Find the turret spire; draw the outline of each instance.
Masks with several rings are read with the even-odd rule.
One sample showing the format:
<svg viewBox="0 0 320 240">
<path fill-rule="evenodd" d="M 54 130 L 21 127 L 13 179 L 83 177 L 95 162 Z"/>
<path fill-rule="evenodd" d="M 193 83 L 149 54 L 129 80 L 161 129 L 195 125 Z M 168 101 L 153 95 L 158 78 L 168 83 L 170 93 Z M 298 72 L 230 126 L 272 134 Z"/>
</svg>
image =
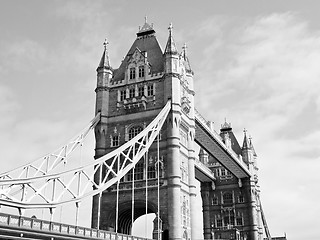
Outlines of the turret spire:
<svg viewBox="0 0 320 240">
<path fill-rule="evenodd" d="M 174 41 L 172 35 L 172 31 L 173 27 L 171 22 L 168 28 L 169 32 L 169 35 L 165 50 L 165 54 L 177 54 L 178 52 Z"/>
<path fill-rule="evenodd" d="M 187 60 L 187 45 L 185 42 L 184 45 L 182 49 L 183 49 L 182 55 L 184 60 Z"/>
<path fill-rule="evenodd" d="M 252 142 L 252 138 L 253 137 L 249 136 L 249 146 L 252 151 L 254 156 L 257 157 L 257 155 L 253 146 Z"/>
<path fill-rule="evenodd" d="M 109 57 L 107 46 L 109 43 L 106 38 L 103 44 L 104 48 L 104 51 L 98 67 L 98 69 L 103 68 L 112 70 L 111 69 Z"/>
<path fill-rule="evenodd" d="M 247 134 L 247 130 L 245 129 L 243 130 L 244 134 L 244 137 L 242 149 L 244 150 L 245 149 L 249 149 L 250 145 L 249 141 L 248 140 L 246 132 Z"/>
</svg>

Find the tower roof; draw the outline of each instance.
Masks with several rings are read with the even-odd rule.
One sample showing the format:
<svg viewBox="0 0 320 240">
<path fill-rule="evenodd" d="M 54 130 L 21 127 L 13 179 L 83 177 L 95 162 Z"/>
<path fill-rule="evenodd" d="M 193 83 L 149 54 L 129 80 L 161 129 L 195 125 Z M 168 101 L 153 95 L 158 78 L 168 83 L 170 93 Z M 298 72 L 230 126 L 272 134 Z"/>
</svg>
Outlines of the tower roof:
<svg viewBox="0 0 320 240">
<path fill-rule="evenodd" d="M 138 37 L 146 35 L 154 34 L 155 32 L 153 28 L 153 24 L 150 25 L 147 21 L 147 17 L 145 15 L 145 22 L 143 26 L 142 27 L 141 29 L 139 26 L 139 32 L 138 30 L 137 37 Z"/>
<path fill-rule="evenodd" d="M 225 121 L 224 124 L 221 124 L 221 128 L 220 131 L 223 132 L 228 131 L 232 131 L 231 123 L 228 123 L 225 117 Z"/>
<path fill-rule="evenodd" d="M 156 73 L 164 71 L 163 60 L 163 53 L 154 33 L 155 32 L 152 27 L 146 21 L 144 25 L 137 34 L 137 38 L 132 45 L 118 69 L 115 70 L 114 73 L 113 81 L 118 81 L 124 79 L 126 69 L 129 60 L 137 48 L 141 52 L 146 56 L 151 69 L 151 73 Z"/>
<path fill-rule="evenodd" d="M 225 117 L 225 121 L 224 124 L 221 124 L 220 135 L 222 138 L 224 134 L 228 134 L 231 142 L 231 147 L 234 152 L 239 155 L 242 151 L 238 141 L 232 130 L 231 123 L 228 123 Z"/>
<path fill-rule="evenodd" d="M 169 35 L 165 50 L 165 54 L 177 54 L 178 52 L 176 47 L 175 42 L 172 36 L 172 31 L 173 27 L 171 22 L 168 29 L 169 31 Z"/>
</svg>

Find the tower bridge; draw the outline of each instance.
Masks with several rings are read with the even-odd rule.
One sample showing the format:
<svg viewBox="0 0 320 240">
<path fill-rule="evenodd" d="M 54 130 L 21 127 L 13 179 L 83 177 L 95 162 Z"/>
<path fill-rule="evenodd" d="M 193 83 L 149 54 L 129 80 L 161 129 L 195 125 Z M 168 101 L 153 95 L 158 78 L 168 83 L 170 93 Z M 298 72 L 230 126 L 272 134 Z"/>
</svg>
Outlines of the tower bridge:
<svg viewBox="0 0 320 240">
<path fill-rule="evenodd" d="M 263 239 L 263 233 L 269 240 L 271 238 L 261 206 L 258 178 L 257 156 L 251 140 L 245 133 L 242 145 L 240 145 L 234 134 L 230 123 L 224 122 L 218 134 L 212 127 L 209 121 L 205 120 L 195 108 L 194 75 L 185 45 L 179 52 L 174 39 L 173 28 L 170 24 L 168 38 L 164 51 L 160 47 L 153 26 L 146 21 L 139 30 L 133 43 L 118 69 L 111 68 L 107 40 L 97 71 L 97 77 L 95 117 L 86 128 L 68 143 L 54 152 L 14 170 L 0 174 L 0 205 L 18 209 L 19 216 L 5 213 L 0 213 L 0 238 L 11 239 L 78 239 L 106 239 L 139 240 L 131 234 L 134 221 L 141 216 L 150 213 L 156 214 L 153 226 L 153 239 L 172 240 L 224 239 L 253 240 Z M 81 147 L 85 138 L 93 130 L 95 135 L 95 158 L 88 164 L 71 163 L 70 156 L 76 149 Z M 54 222 L 53 217 L 57 208 L 70 203 L 75 207 L 75 225 Z M 92 197 L 91 229 L 78 226 L 80 206 L 83 200 Z M 24 216 L 26 209 L 48 209 L 50 220 L 40 220 Z M 198 208 L 197 196 L 201 191 L 202 209 Z M 202 219 L 197 218 L 202 210 Z"/>
</svg>

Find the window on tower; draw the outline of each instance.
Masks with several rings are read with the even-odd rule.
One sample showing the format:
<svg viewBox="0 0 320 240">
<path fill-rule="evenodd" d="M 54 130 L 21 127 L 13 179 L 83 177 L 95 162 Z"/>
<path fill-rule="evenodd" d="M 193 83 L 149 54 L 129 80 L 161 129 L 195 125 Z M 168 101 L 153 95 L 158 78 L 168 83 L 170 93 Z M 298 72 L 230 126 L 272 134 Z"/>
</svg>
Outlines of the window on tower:
<svg viewBox="0 0 320 240">
<path fill-rule="evenodd" d="M 150 96 L 154 95 L 154 89 L 153 85 L 148 85 L 147 90 L 148 96 Z"/>
<path fill-rule="evenodd" d="M 129 140 L 130 140 L 143 130 L 141 126 L 134 126 L 130 128 L 129 133 Z"/>
<path fill-rule="evenodd" d="M 212 200 L 212 205 L 218 205 L 218 198 L 217 197 L 213 197 Z"/>
<path fill-rule="evenodd" d="M 143 180 L 144 178 L 144 158 L 142 158 L 137 164 L 134 169 L 129 171 L 126 176 L 126 181 L 132 181 L 133 179 L 133 173 L 134 175 L 134 180 Z"/>
<path fill-rule="evenodd" d="M 145 70 L 144 66 L 139 66 L 139 78 L 143 78 L 145 75 Z"/>
<path fill-rule="evenodd" d="M 144 179 L 144 164 L 142 160 L 140 160 L 140 161 L 136 166 L 134 172 L 134 176 L 135 180 L 140 180 Z"/>
<path fill-rule="evenodd" d="M 237 217 L 236 220 L 236 225 L 241 226 L 243 225 L 243 218 L 241 217 Z"/>
<path fill-rule="evenodd" d="M 121 90 L 120 93 L 120 101 L 122 101 L 126 99 L 126 91 L 125 90 Z"/>
<path fill-rule="evenodd" d="M 115 147 L 119 146 L 119 137 L 117 134 L 116 136 L 112 136 L 111 141 L 111 147 Z"/>
<path fill-rule="evenodd" d="M 218 228 L 223 226 L 222 219 L 217 219 L 216 221 L 216 225 Z"/>
<path fill-rule="evenodd" d="M 148 179 L 152 179 L 156 178 L 156 169 L 155 165 L 151 165 L 151 167 L 149 164 L 148 169 Z"/>
<path fill-rule="evenodd" d="M 136 71 L 135 68 L 130 68 L 130 74 L 129 75 L 130 79 L 135 79 L 136 77 L 136 73 L 135 75 Z"/>
<path fill-rule="evenodd" d="M 135 89 L 134 88 L 130 88 L 129 91 L 129 98 L 134 98 L 135 96 Z"/>
<path fill-rule="evenodd" d="M 138 95 L 141 96 L 139 97 L 144 96 L 144 86 L 140 86 L 138 89 Z"/>
<path fill-rule="evenodd" d="M 223 203 L 226 204 L 232 204 L 233 202 L 233 197 L 231 193 L 228 192 L 224 194 L 223 197 Z"/>
</svg>

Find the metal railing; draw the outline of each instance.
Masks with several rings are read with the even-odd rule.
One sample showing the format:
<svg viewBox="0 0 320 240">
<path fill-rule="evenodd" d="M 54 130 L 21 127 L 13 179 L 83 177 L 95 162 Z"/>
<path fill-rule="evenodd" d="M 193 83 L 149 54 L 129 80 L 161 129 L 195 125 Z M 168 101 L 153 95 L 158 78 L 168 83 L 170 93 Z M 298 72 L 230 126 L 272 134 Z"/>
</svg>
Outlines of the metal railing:
<svg viewBox="0 0 320 240">
<path fill-rule="evenodd" d="M 97 239 L 120 240 L 150 240 L 150 239 L 139 237 L 118 233 L 102 230 L 94 229 L 83 227 L 54 222 L 21 216 L 12 215 L 10 214 L 0 213 L 0 226 L 5 226 L 13 228 L 22 228 L 26 230 L 35 231 L 40 232 L 38 231 L 42 231 L 45 233 L 54 233 L 66 235 L 93 238 Z"/>
</svg>

